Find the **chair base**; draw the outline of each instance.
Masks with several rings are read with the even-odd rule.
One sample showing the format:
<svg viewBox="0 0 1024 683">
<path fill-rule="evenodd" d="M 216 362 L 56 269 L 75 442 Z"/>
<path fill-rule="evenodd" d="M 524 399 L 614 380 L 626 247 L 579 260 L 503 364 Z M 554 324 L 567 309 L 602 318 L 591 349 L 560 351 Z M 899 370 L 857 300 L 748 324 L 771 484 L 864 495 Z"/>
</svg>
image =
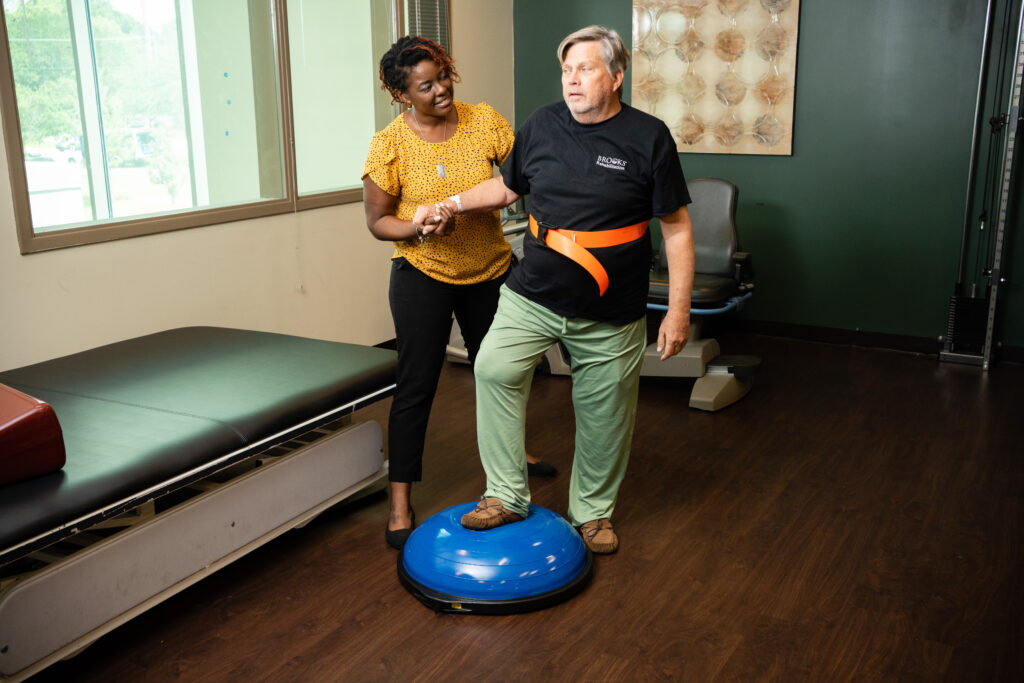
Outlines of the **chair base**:
<svg viewBox="0 0 1024 683">
<path fill-rule="evenodd" d="M 712 412 L 719 410 L 738 401 L 749 392 L 753 384 L 752 378 L 741 378 L 731 374 L 709 373 L 695 381 L 689 401 L 689 407 Z"/>
<path fill-rule="evenodd" d="M 708 363 L 720 355 L 720 347 L 716 339 L 697 339 L 690 340 L 679 353 L 662 362 L 656 341 L 646 347 L 640 376 L 655 377 L 693 377 L 698 378 L 704 376 Z"/>
</svg>

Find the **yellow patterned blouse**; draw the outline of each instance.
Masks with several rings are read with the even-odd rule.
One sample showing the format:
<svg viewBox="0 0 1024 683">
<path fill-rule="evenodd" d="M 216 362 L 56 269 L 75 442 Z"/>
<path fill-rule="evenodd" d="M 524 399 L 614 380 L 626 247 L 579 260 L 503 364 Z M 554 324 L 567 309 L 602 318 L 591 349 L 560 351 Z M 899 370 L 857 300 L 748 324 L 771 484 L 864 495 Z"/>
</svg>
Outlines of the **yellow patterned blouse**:
<svg viewBox="0 0 1024 683">
<path fill-rule="evenodd" d="M 442 144 L 423 141 L 400 115 L 373 137 L 364 167 L 363 178 L 368 177 L 385 192 L 400 199 L 395 216 L 402 220 L 411 220 L 418 205 L 434 203 L 473 187 L 478 183 L 492 177 L 492 165 L 502 163 L 511 149 L 514 135 L 510 124 L 487 103 L 471 105 L 455 101 L 459 122 L 455 134 Z M 416 240 L 395 241 L 394 258 L 404 257 L 415 267 L 436 280 L 454 284 L 471 284 L 493 279 L 506 271 L 510 263 L 511 251 L 502 234 L 498 212 L 457 215 L 453 231 L 445 236 L 435 236 L 421 244 Z M 446 177 L 439 177 L 435 166 L 443 159 Z"/>
</svg>

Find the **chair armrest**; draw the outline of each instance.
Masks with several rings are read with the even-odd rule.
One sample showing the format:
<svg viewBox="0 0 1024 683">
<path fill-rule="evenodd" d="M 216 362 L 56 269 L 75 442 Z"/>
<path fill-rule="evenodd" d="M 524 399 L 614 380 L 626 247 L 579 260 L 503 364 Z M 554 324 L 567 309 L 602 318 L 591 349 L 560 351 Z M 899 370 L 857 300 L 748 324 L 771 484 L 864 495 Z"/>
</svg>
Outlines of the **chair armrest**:
<svg viewBox="0 0 1024 683">
<path fill-rule="evenodd" d="M 743 283 L 750 280 L 754 275 L 754 271 L 751 254 L 749 252 L 737 251 L 732 254 L 732 259 L 734 268 L 733 273 L 734 280 L 738 283 Z"/>
</svg>

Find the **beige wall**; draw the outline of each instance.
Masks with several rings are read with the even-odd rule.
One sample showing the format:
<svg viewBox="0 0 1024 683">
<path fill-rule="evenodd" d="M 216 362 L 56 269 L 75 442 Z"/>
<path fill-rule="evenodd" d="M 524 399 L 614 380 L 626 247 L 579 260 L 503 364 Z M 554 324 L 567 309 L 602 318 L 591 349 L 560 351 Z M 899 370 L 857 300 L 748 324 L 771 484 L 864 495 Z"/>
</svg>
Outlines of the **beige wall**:
<svg viewBox="0 0 1024 683">
<path fill-rule="evenodd" d="M 18 252 L 10 185 L 0 181 L 0 371 L 152 332 L 187 325 L 216 325 L 294 334 L 373 345 L 394 337 L 387 301 L 388 264 L 392 245 L 373 240 L 365 228 L 361 203 L 23 256 Z M 487 101 L 509 118 L 512 114 L 512 0 L 452 0 L 453 44 L 463 82 L 456 97 L 468 102 Z M 0 140 L 0 178 L 7 179 L 6 149 Z"/>
<path fill-rule="evenodd" d="M 469 103 L 487 102 L 514 125 L 513 22 L 513 0 L 450 0 L 452 31 L 451 50 L 462 81 L 457 87 L 456 98 Z"/>
</svg>

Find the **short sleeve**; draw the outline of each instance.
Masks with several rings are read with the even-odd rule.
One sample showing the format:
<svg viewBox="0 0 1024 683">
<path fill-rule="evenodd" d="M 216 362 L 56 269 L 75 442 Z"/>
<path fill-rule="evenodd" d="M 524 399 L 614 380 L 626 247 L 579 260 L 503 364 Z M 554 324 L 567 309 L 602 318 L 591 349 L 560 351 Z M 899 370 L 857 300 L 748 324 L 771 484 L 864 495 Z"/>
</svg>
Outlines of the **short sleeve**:
<svg viewBox="0 0 1024 683">
<path fill-rule="evenodd" d="M 515 140 L 510 152 L 500 166 L 500 170 L 505 186 L 520 196 L 530 194 L 530 183 L 525 173 L 525 167 L 527 163 L 526 157 L 530 146 L 530 131 L 533 118 L 532 115 L 515 135 Z"/>
<path fill-rule="evenodd" d="M 674 140 L 665 125 L 659 121 L 660 127 L 658 139 L 652 159 L 654 184 L 652 192 L 652 211 L 655 216 L 664 216 L 670 214 L 691 201 Z"/>
<path fill-rule="evenodd" d="M 495 161 L 499 165 L 503 163 L 512 149 L 514 138 L 514 132 L 508 121 L 490 105 L 486 103 L 480 103 L 479 107 L 483 110 L 486 120 L 486 126 Z"/>
<path fill-rule="evenodd" d="M 393 196 L 399 196 L 401 192 L 401 186 L 397 156 L 397 148 L 392 134 L 387 128 L 376 133 L 371 140 L 369 151 L 365 160 L 362 178 L 369 177 L 380 189 Z"/>
</svg>

